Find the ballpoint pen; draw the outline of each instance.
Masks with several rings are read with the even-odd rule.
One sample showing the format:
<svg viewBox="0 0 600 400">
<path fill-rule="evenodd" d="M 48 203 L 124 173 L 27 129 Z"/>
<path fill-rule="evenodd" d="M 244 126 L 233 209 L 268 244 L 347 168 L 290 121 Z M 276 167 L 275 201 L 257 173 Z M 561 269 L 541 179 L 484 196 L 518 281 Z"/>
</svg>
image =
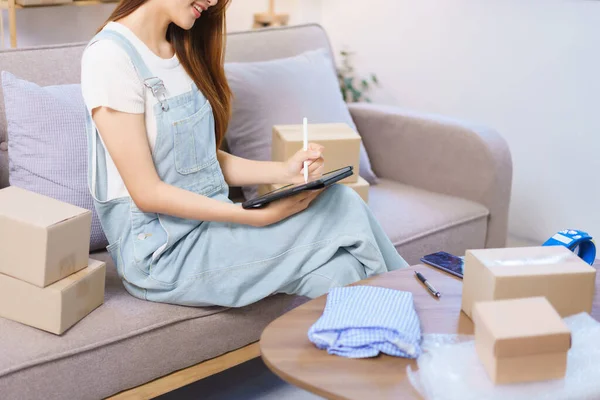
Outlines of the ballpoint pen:
<svg viewBox="0 0 600 400">
<path fill-rule="evenodd" d="M 439 298 L 441 296 L 440 292 L 435 289 L 428 281 L 423 275 L 416 271 L 415 270 L 415 274 L 417 277 L 427 288 L 433 295 Z"/>
</svg>

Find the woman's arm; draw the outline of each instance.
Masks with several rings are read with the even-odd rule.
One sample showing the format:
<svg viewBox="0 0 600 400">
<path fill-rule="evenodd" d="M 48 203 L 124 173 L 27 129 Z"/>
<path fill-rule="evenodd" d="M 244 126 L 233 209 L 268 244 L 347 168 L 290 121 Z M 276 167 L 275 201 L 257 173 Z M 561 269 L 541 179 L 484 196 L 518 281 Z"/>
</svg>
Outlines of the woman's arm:
<svg viewBox="0 0 600 400">
<path fill-rule="evenodd" d="M 244 159 L 219 150 L 218 157 L 225 179 L 230 186 L 248 186 L 264 184 L 280 184 L 301 183 L 303 180 L 303 163 L 306 159 L 310 165 L 308 169 L 310 178 L 316 178 L 321 176 L 324 162 L 322 156 L 323 146 L 311 142 L 308 147 L 308 151 L 299 151 L 289 160 L 285 162 L 259 161 Z"/>
<path fill-rule="evenodd" d="M 223 221 L 255 225 L 259 222 L 253 220 L 259 216 L 232 204 L 221 202 L 168 184 L 162 181 L 158 175 L 153 162 L 145 128 L 144 114 L 133 114 L 120 112 L 106 107 L 99 107 L 93 111 L 93 118 L 107 149 L 113 160 L 134 202 L 142 211 L 166 214 L 188 219 Z"/>
<path fill-rule="evenodd" d="M 218 152 L 218 159 L 226 181 L 231 186 L 239 187 L 266 184 L 287 183 L 287 168 L 284 162 L 255 161 L 238 157 L 220 150 Z"/>
<path fill-rule="evenodd" d="M 143 211 L 170 215 L 182 218 L 209 221 L 230 222 L 255 226 L 263 226 L 272 224 L 304 209 L 314 197 L 307 195 L 287 199 L 279 204 L 259 210 L 246 210 L 237 205 L 220 201 L 167 184 L 160 179 L 153 162 L 147 138 L 144 115 L 120 112 L 106 107 L 98 107 L 93 112 L 93 118 L 105 145 L 131 196 L 138 208 Z"/>
</svg>

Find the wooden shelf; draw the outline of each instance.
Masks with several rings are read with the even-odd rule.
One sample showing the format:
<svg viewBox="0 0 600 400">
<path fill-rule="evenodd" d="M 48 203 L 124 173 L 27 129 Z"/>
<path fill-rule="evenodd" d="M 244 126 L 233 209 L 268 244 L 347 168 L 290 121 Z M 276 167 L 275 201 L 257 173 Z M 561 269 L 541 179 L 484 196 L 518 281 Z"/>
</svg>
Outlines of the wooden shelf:
<svg viewBox="0 0 600 400">
<path fill-rule="evenodd" d="M 253 28 L 255 29 L 268 27 L 283 26 L 287 25 L 289 20 L 289 14 L 275 14 L 275 0 L 269 0 L 269 8 L 268 12 L 264 13 L 258 13 L 254 14 L 254 21 Z"/>
<path fill-rule="evenodd" d="M 86 6 L 106 4 L 116 4 L 120 0 L 78 0 L 67 3 L 51 4 L 38 4 L 25 6 L 17 4 L 15 0 L 0 0 L 0 25 L 1 47 L 4 47 L 4 10 L 8 10 L 8 15 L 10 34 L 10 42 L 11 48 L 16 48 L 16 10 L 19 9 L 42 8 L 48 7 L 69 6 Z"/>
<path fill-rule="evenodd" d="M 83 6 L 92 5 L 109 4 L 113 4 L 118 2 L 118 0 L 107 1 L 95 0 L 77 0 L 79 1 L 68 2 L 70 3 L 48 4 L 40 4 L 24 6 L 17 4 L 15 4 L 14 8 L 17 9 L 41 8 L 46 7 L 69 6 Z M 0 8 L 5 9 L 9 9 L 9 0 L 0 0 Z"/>
</svg>

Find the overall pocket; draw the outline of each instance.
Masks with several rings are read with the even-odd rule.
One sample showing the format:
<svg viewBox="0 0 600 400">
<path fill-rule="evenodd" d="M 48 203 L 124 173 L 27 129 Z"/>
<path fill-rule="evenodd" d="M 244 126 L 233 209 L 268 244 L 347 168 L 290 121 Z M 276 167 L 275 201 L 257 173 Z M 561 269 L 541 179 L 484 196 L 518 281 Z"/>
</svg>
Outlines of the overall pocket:
<svg viewBox="0 0 600 400">
<path fill-rule="evenodd" d="M 167 244 L 168 239 L 166 231 L 161 224 L 157 214 L 153 213 L 146 213 L 132 208 L 131 213 L 131 229 L 133 245 L 133 253 L 134 261 L 138 264 L 148 261 L 155 251 Z M 149 273 L 145 269 L 144 273 Z"/>
<path fill-rule="evenodd" d="M 214 120 L 210 104 L 207 100 L 202 107 L 189 117 L 173 122 L 174 136 L 175 168 L 177 172 L 183 175 L 192 174 L 201 170 L 209 164 L 215 156 L 215 137 Z"/>
<path fill-rule="evenodd" d="M 124 268 L 122 256 L 121 251 L 121 240 L 120 237 L 117 241 L 110 244 L 105 248 L 111 257 L 115 265 L 118 275 L 122 280 L 126 280 L 124 272 Z"/>
<path fill-rule="evenodd" d="M 208 196 L 217 192 L 222 188 L 222 182 L 218 174 L 220 168 L 217 157 L 215 141 L 215 124 L 210 104 L 207 100 L 197 111 L 188 117 L 172 122 L 175 170 L 179 178 L 172 184 L 199 194 Z"/>
</svg>

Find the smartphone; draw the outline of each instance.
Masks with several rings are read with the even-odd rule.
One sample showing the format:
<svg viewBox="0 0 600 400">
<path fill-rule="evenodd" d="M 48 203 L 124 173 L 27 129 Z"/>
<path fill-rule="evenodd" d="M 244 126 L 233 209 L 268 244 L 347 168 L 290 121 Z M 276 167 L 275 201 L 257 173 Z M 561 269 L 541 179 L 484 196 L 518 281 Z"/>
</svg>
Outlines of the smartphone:
<svg viewBox="0 0 600 400">
<path fill-rule="evenodd" d="M 446 252 L 437 252 L 424 256 L 421 260 L 422 262 L 447 272 L 462 279 L 463 277 L 464 257 L 455 256 Z"/>
</svg>

